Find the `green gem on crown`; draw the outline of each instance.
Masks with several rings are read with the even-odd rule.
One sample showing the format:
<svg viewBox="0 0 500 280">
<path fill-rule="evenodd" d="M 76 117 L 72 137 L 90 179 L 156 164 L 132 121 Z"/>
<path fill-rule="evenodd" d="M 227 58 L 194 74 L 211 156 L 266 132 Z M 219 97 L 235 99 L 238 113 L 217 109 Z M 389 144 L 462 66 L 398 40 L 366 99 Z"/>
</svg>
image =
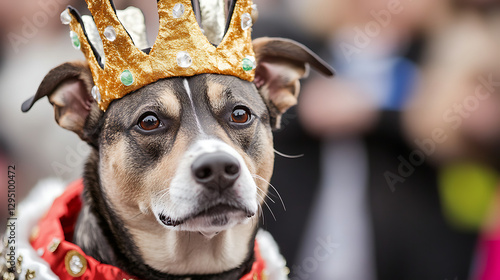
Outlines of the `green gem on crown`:
<svg viewBox="0 0 500 280">
<path fill-rule="evenodd" d="M 70 36 L 72 43 L 72 44 L 75 49 L 80 49 L 81 45 L 78 35 L 74 31 L 70 31 Z"/>
<path fill-rule="evenodd" d="M 254 57 L 252 56 L 246 56 L 242 61 L 242 67 L 244 71 L 250 71 L 256 68 L 256 62 Z"/>
<path fill-rule="evenodd" d="M 133 84 L 134 82 L 134 78 L 132 73 L 128 70 L 124 70 L 120 76 L 120 79 L 122 83 L 126 86 L 129 86 Z"/>
</svg>

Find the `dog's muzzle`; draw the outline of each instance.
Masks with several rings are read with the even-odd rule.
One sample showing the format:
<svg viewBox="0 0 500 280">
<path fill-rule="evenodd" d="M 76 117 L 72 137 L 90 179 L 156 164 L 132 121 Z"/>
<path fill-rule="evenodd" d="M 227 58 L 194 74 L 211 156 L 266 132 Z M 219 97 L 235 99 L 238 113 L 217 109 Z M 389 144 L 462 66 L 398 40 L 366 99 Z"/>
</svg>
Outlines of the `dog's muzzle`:
<svg viewBox="0 0 500 280">
<path fill-rule="evenodd" d="M 169 186 L 167 196 L 154 196 L 152 208 L 159 222 L 170 229 L 182 231 L 193 231 L 205 233 L 214 233 L 226 230 L 238 224 L 247 223 L 257 212 L 259 208 L 257 190 L 257 186 L 242 156 L 234 148 L 219 140 L 211 139 L 197 140 L 187 151 L 178 165 L 176 173 Z"/>
</svg>

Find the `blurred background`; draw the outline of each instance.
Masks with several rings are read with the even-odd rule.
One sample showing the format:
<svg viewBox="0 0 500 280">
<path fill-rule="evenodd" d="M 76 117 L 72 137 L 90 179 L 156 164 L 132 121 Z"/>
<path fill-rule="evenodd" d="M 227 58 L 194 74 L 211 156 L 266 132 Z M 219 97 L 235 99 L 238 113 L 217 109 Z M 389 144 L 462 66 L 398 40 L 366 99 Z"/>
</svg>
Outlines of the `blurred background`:
<svg viewBox="0 0 500 280">
<path fill-rule="evenodd" d="M 270 195 L 277 203 L 270 202 L 262 226 L 273 234 L 287 260 L 291 279 L 388 280 L 500 279 L 500 194 L 498 190 L 500 164 L 500 2 L 495 0 L 308 0 L 254 0 L 259 10 L 259 18 L 254 27 L 253 37 L 276 36 L 294 39 L 310 47 L 337 70 L 336 79 L 327 79 L 313 74 L 304 82 L 298 106 L 290 110 L 283 118 L 282 128 L 274 133 L 276 150 L 293 158 L 276 155 L 275 171 L 272 183 L 284 200 L 286 212 L 273 189 Z M 19 201 L 41 178 L 54 177 L 66 182 L 79 178 L 89 148 L 75 135 L 56 126 L 49 102 L 40 101 L 27 115 L 20 112 L 21 103 L 33 95 L 45 74 L 52 68 L 65 61 L 83 59 L 83 55 L 71 47 L 68 28 L 60 23 L 59 14 L 69 4 L 84 12 L 86 8 L 83 0 L 0 0 L 0 168 L 5 171 L 9 165 L 16 165 L 16 195 Z M 151 0 L 114 0 L 118 10 L 131 5 L 142 8 L 146 15 L 149 41 L 154 42 L 158 29 L 156 2 Z M 1 179 L 1 186 L 0 217 L 5 220 L 7 213 L 7 179 Z"/>
</svg>

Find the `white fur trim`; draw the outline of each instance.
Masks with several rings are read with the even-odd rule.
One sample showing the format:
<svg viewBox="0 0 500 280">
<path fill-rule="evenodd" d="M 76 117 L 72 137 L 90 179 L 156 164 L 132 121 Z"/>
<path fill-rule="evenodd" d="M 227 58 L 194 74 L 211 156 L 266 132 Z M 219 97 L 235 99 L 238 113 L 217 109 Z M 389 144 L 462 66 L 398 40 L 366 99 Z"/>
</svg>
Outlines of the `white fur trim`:
<svg viewBox="0 0 500 280">
<path fill-rule="evenodd" d="M 266 264 L 266 268 L 264 272 L 269 280 L 288 280 L 288 270 L 286 266 L 286 262 L 283 256 L 279 253 L 279 249 L 277 244 L 274 239 L 270 233 L 266 231 L 261 229 L 257 234 L 256 238 L 262 258 L 264 259 Z"/>
<path fill-rule="evenodd" d="M 50 267 L 44 260 L 40 258 L 36 251 L 32 247 L 29 241 L 29 238 L 32 230 L 41 218 L 48 210 L 55 199 L 62 194 L 65 188 L 65 184 L 61 180 L 55 179 L 46 179 L 39 182 L 24 200 L 18 206 L 16 226 L 16 260 L 19 255 L 23 256 L 22 271 L 20 275 L 20 279 L 25 279 L 26 270 L 29 269 L 36 271 L 36 279 L 53 280 L 60 279 L 51 271 Z"/>
</svg>

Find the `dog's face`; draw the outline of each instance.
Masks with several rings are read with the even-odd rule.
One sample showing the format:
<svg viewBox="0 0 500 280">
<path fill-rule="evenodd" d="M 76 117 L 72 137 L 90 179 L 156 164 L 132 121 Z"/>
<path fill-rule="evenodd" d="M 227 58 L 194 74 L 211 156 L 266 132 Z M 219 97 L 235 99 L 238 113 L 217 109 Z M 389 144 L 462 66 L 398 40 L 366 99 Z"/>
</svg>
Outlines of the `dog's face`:
<svg viewBox="0 0 500 280">
<path fill-rule="evenodd" d="M 54 108 L 55 118 L 59 125 L 76 133 L 93 147 L 91 159 L 97 167 L 92 176 L 97 177 L 99 188 L 97 196 L 101 198 L 102 209 L 107 209 L 107 222 L 112 229 L 118 227 L 108 216 L 113 216 L 123 225 L 146 264 L 159 271 L 177 274 L 197 274 L 218 273 L 240 266 L 249 253 L 258 221 L 259 210 L 265 198 L 273 168 L 274 156 L 272 129 L 279 126 L 281 115 L 290 107 L 296 104 L 300 78 L 307 75 L 308 64 L 328 75 L 333 75 L 332 69 L 305 47 L 290 40 L 261 38 L 254 41 L 257 64 L 254 83 L 244 81 L 235 77 L 212 74 L 164 79 L 151 84 L 112 102 L 106 112 L 101 112 L 89 93 L 93 83 L 89 68 L 85 63 L 76 62 L 64 64 L 50 71 L 42 82 L 35 96 L 23 104 L 23 111 L 27 111 L 37 99 L 47 95 Z"/>
<path fill-rule="evenodd" d="M 169 230 L 200 232 L 208 237 L 241 223 L 245 223 L 255 216 L 266 194 L 273 167 L 274 155 L 269 112 L 254 84 L 229 76 L 206 74 L 188 78 L 173 78 L 159 81 L 113 102 L 102 118 L 103 124 L 100 136 L 100 162 L 101 184 L 114 209 L 125 216 L 141 214 L 154 217 L 156 223 Z"/>
</svg>

